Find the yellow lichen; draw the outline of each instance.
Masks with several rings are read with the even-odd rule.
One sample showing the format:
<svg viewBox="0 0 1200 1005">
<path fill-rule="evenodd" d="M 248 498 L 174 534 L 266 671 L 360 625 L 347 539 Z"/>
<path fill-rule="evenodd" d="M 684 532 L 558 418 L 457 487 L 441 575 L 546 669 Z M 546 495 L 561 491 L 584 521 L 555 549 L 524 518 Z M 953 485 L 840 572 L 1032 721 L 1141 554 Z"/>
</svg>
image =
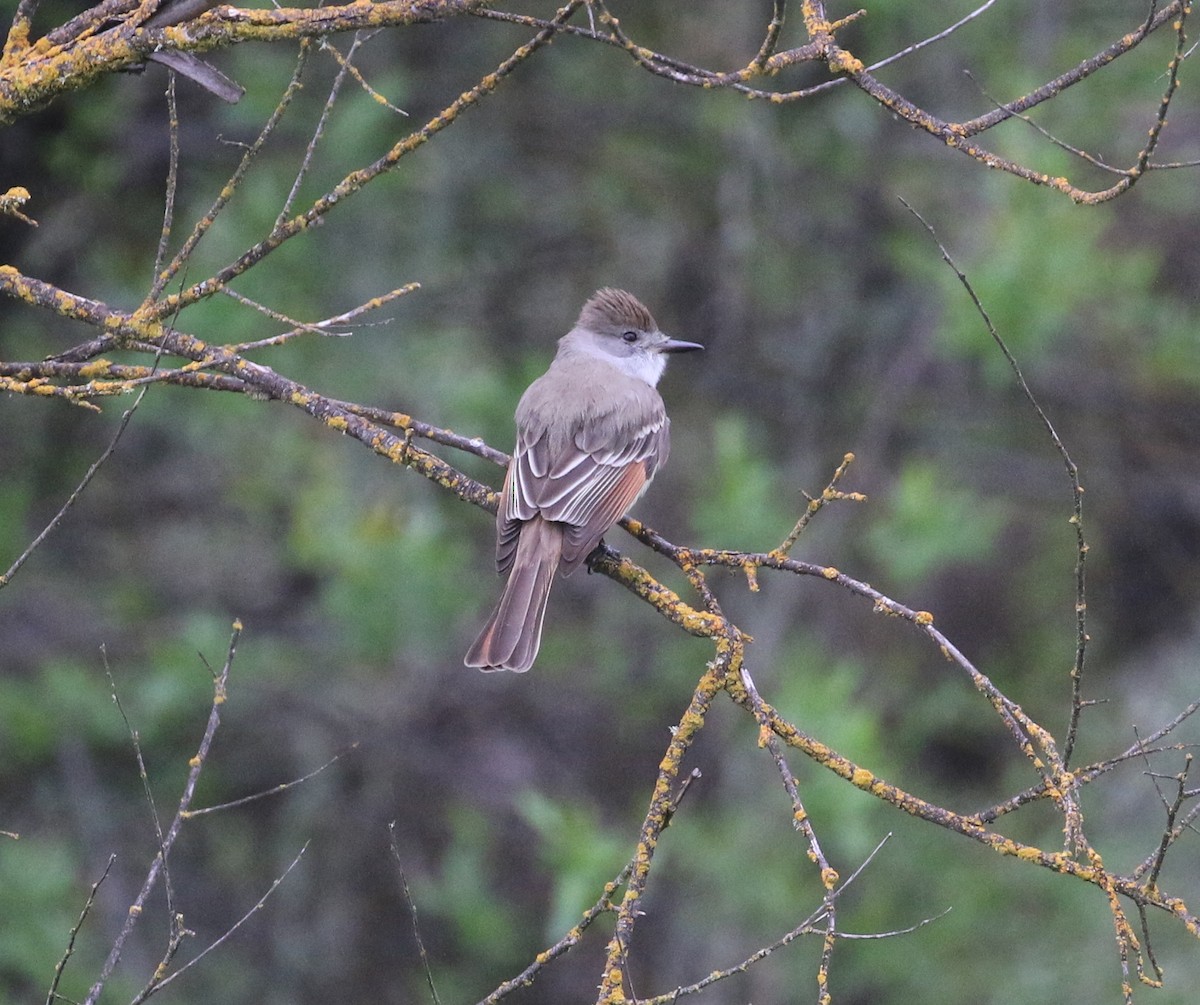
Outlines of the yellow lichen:
<svg viewBox="0 0 1200 1005">
<path fill-rule="evenodd" d="M 828 65 L 831 71 L 838 73 L 854 74 L 863 72 L 864 68 L 862 61 L 850 53 L 837 48 L 831 55 L 828 61 Z"/>
<path fill-rule="evenodd" d="M 869 788 L 873 783 L 875 779 L 873 774 L 868 770 L 860 767 L 855 769 L 850 777 L 851 782 L 857 787 L 864 789 Z"/>
</svg>

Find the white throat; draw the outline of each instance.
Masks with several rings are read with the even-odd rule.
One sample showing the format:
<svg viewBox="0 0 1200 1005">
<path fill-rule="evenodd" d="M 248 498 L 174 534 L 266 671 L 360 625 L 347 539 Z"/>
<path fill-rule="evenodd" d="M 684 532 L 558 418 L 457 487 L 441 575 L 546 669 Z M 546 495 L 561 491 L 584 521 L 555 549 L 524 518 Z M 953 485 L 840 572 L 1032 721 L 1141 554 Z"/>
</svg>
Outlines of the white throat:
<svg viewBox="0 0 1200 1005">
<path fill-rule="evenodd" d="M 667 362 L 666 356 L 660 352 L 642 347 L 627 347 L 620 344 L 614 337 L 576 328 L 559 341 L 559 354 L 587 356 L 614 368 L 628 376 L 655 387 L 664 373 Z"/>
<path fill-rule="evenodd" d="M 606 361 L 629 376 L 642 381 L 653 387 L 657 385 L 665 370 L 667 359 L 662 353 L 642 350 L 627 356 L 613 356 L 605 354 Z"/>
</svg>

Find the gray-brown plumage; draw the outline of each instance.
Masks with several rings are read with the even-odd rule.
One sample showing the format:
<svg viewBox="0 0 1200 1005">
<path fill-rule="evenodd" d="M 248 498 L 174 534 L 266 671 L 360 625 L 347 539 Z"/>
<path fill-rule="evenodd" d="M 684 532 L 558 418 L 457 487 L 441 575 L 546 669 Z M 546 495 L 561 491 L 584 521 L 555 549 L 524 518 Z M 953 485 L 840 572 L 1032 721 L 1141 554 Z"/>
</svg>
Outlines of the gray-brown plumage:
<svg viewBox="0 0 1200 1005">
<path fill-rule="evenodd" d="M 665 354 L 702 348 L 698 344 L 670 339 L 660 331 L 646 307 L 626 291 L 608 288 L 598 291 L 585 304 L 573 329 L 559 341 L 557 353 L 547 372 L 528 387 L 516 410 L 517 442 L 504 482 L 497 518 L 496 568 L 508 578 L 501 601 L 466 656 L 465 664 L 487 670 L 527 671 L 537 655 L 548 596 L 556 570 L 567 576 L 580 565 L 643 492 L 669 453 L 669 420 L 655 386 L 666 365 Z"/>
</svg>

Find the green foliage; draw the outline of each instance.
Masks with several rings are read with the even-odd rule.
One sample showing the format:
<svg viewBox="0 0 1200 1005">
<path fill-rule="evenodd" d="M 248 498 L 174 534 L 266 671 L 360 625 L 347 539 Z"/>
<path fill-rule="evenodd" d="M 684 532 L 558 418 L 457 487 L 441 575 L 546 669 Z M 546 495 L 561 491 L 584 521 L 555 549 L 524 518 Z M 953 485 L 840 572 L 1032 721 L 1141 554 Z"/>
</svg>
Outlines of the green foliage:
<svg viewBox="0 0 1200 1005">
<path fill-rule="evenodd" d="M 983 560 L 992 553 L 997 537 L 1009 519 L 1008 508 L 1001 501 L 984 497 L 969 487 L 953 485 L 950 474 L 932 462 L 914 459 L 906 464 L 889 496 L 884 510 L 879 513 L 866 534 L 876 563 L 885 570 L 888 582 L 906 590 L 919 585 L 931 571 L 945 569 L 957 563 Z"/>
<path fill-rule="evenodd" d="M 549 909 L 546 913 L 544 936 L 548 944 L 562 937 L 598 899 L 598 894 L 615 876 L 627 851 L 628 844 L 625 836 L 606 828 L 596 809 L 549 798 L 537 791 L 529 791 L 519 802 L 520 813 L 540 839 L 540 858 L 543 865 L 554 878 L 554 888 Z"/>
<path fill-rule="evenodd" d="M 490 888 L 486 878 L 490 872 L 488 860 L 491 853 L 488 822 L 485 816 L 472 808 L 463 806 L 454 808 L 449 821 L 452 837 L 442 857 L 438 876 L 427 878 L 415 888 L 421 903 L 430 905 L 431 913 L 451 922 L 463 944 L 474 954 L 479 954 L 491 965 L 511 965 L 522 943 L 519 926 L 514 924 L 513 905 L 496 890 Z"/>
<path fill-rule="evenodd" d="M 803 510 L 804 499 L 799 496 L 791 506 L 779 485 L 779 475 L 769 460 L 767 447 L 752 419 L 734 412 L 714 418 L 704 497 L 696 500 L 693 519 L 700 540 L 716 542 L 717 546 L 750 550 L 768 550 L 785 537 Z"/>
<path fill-rule="evenodd" d="M 314 450 L 311 465 L 302 473 L 293 501 L 294 521 L 289 540 L 289 553 L 300 567 L 319 570 L 325 585 L 322 605 L 330 623 L 352 631 L 343 643 L 364 654 L 384 652 L 400 647 L 420 651 L 444 641 L 444 628 L 461 611 L 461 596 L 448 572 L 468 566 L 471 555 L 451 537 L 444 512 L 427 500 L 406 504 L 389 479 L 377 481 L 375 494 L 361 492 L 362 485 L 376 480 L 353 475 L 361 466 L 361 459 L 348 458 L 343 450 Z M 329 516 L 339 514 L 331 524 Z"/>
<path fill-rule="evenodd" d="M 64 950 L 66 936 L 78 919 L 78 913 L 86 896 L 87 884 L 77 870 L 77 852 L 68 841 L 51 834 L 24 834 L 18 841 L 0 834 L 0 916 L 10 920 L 4 927 L 4 938 L 0 940 L 0 985 L 12 987 L 38 987 L 43 993 Z M 60 990 L 78 1001 L 89 987 L 86 975 L 99 963 L 88 938 Z M 31 912 L 27 906 L 32 903 L 39 905 L 39 910 Z M 10 924 L 14 918 L 21 918 L 21 925 Z"/>
</svg>

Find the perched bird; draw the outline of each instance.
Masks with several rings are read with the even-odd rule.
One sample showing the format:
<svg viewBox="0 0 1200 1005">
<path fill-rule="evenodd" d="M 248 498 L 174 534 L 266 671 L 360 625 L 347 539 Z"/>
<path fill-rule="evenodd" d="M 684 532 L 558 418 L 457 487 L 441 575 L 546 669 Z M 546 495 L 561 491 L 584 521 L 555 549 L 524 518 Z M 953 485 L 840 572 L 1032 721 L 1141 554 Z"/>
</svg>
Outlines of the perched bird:
<svg viewBox="0 0 1200 1005">
<path fill-rule="evenodd" d="M 548 370 L 528 387 L 516 409 L 517 442 L 504 482 L 497 514 L 496 564 L 500 575 L 509 575 L 500 602 L 465 657 L 466 665 L 486 670 L 528 671 L 538 653 L 547 600 L 556 569 L 567 576 L 582 564 L 608 530 L 631 508 L 669 456 L 669 421 L 656 386 L 666 366 L 666 354 L 702 349 L 698 343 L 675 340 L 662 333 L 646 307 L 629 292 L 605 287 L 585 302 L 574 328 L 558 342 L 557 353 Z"/>
</svg>

